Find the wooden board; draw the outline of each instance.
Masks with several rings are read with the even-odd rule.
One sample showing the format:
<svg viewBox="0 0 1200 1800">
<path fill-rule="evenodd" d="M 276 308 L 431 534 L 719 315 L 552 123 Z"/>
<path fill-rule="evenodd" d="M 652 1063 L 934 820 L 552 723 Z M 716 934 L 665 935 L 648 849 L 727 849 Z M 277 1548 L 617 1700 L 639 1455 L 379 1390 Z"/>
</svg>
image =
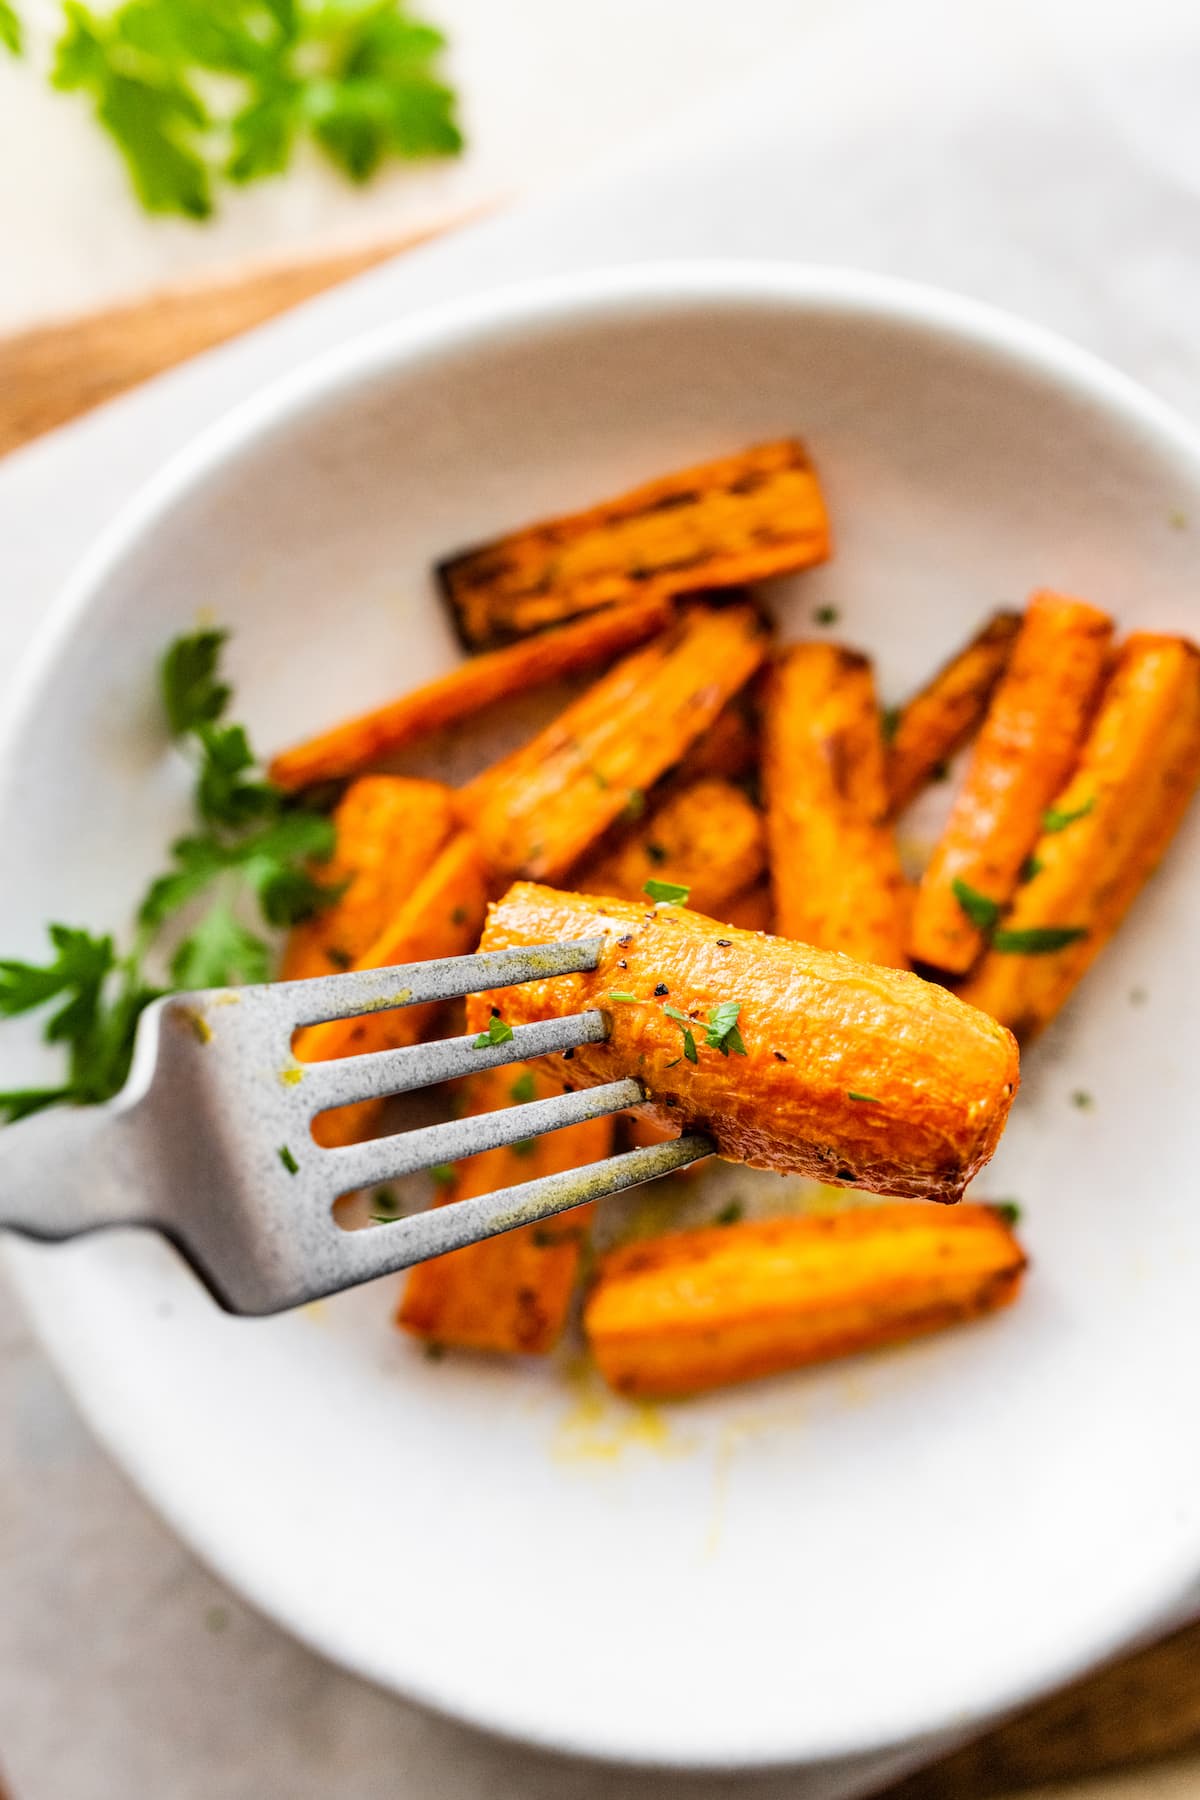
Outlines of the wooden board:
<svg viewBox="0 0 1200 1800">
<path fill-rule="evenodd" d="M 228 338 L 434 234 L 247 272 L 221 281 L 167 292 L 90 317 L 28 331 L 0 342 L 0 453 L 13 449 L 182 360 Z M 1200 1743 L 1200 1624 L 1179 1632 L 1040 1703 L 942 1762 L 889 1790 L 888 1800 L 973 1800 L 1157 1758 Z"/>
</svg>

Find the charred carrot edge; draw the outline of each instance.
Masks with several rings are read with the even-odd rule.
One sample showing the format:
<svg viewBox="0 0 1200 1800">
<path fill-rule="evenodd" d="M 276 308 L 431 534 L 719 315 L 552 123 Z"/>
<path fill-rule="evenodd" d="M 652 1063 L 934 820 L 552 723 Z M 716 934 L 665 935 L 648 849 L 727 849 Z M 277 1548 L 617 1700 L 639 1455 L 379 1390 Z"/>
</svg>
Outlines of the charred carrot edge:
<svg viewBox="0 0 1200 1800">
<path fill-rule="evenodd" d="M 469 649 L 487 649 L 589 611 L 645 595 L 681 595 L 732 586 L 811 566 L 829 556 L 829 527 L 820 485 L 801 443 L 783 439 L 671 474 L 603 504 L 519 531 L 444 561 L 437 572 L 463 641 Z"/>
<path fill-rule="evenodd" d="M 491 653 L 468 659 L 441 677 L 277 755 L 269 768 L 272 781 L 289 791 L 353 775 L 438 730 L 469 717 L 502 700 L 604 661 L 667 628 L 674 610 L 669 596 L 647 596 Z"/>
<path fill-rule="evenodd" d="M 1053 800 L 1015 900 L 964 995 L 1028 1039 L 1052 1020 L 1117 929 L 1136 896 L 1157 867 L 1182 820 L 1200 777 L 1200 651 L 1186 640 L 1154 634 L 1134 634 L 1123 646 L 1072 780 Z"/>
<path fill-rule="evenodd" d="M 378 968 L 466 953 L 475 947 L 485 915 L 488 896 L 488 873 L 476 843 L 461 833 L 447 845 L 396 916 L 354 966 L 358 968 Z M 298 1033 L 294 1050 L 299 1061 L 318 1061 L 402 1047 L 416 1042 L 433 1027 L 438 1008 L 420 1004 L 317 1025 Z M 358 1142 L 368 1135 L 385 1102 L 369 1100 L 318 1114 L 312 1133 L 319 1144 L 332 1147 Z"/>
<path fill-rule="evenodd" d="M 1009 1305 L 1018 1295 L 1027 1258 L 1000 1213 L 977 1203 L 946 1210 L 911 1204 L 863 1208 L 832 1216 L 781 1219 L 701 1229 L 628 1244 L 603 1258 L 585 1310 L 585 1329 L 595 1361 L 607 1382 L 621 1394 L 646 1397 L 682 1396 L 848 1355 L 944 1329 Z"/>
<path fill-rule="evenodd" d="M 715 915 L 732 897 L 755 882 L 765 866 L 763 818 L 742 790 L 721 779 L 708 777 L 674 791 L 609 853 L 587 861 L 574 877 L 583 890 L 632 900 L 642 896 L 647 879 L 658 878 L 689 888 L 689 905 L 696 911 Z"/>
<path fill-rule="evenodd" d="M 1005 674 L 996 688 L 953 811 L 920 884 L 913 913 L 910 949 L 914 960 L 954 974 L 964 974 L 977 959 L 984 942 L 982 928 L 990 914 L 1008 904 L 1037 837 L 1043 813 L 1070 774 L 1088 728 L 1107 668 L 1112 634 L 1112 618 L 1083 601 L 1043 591 L 1031 599 Z"/>
<path fill-rule="evenodd" d="M 754 608 L 742 605 L 716 611 L 703 607 L 688 608 L 672 630 L 622 660 L 528 744 L 483 773 L 458 793 L 459 816 L 478 838 L 493 867 L 504 873 L 522 872 L 550 880 L 562 877 L 622 814 L 634 812 L 648 790 L 709 727 L 732 696 L 749 680 L 765 654 L 765 627 Z"/>
<path fill-rule="evenodd" d="M 321 871 L 322 880 L 331 885 L 346 883 L 345 890 L 333 905 L 296 927 L 289 936 L 279 976 L 284 980 L 331 974 L 352 967 L 395 916 L 456 828 L 451 791 L 438 783 L 398 777 L 379 776 L 360 779 L 349 787 L 332 816 L 336 834 L 334 855 Z"/>
<path fill-rule="evenodd" d="M 870 661 L 855 651 L 824 642 L 797 644 L 778 653 L 767 680 L 763 730 L 763 782 L 777 933 L 872 962 L 905 967 L 909 896 L 890 822 L 881 725 Z"/>
<path fill-rule="evenodd" d="M 734 782 L 758 767 L 760 748 L 758 722 L 748 702 L 748 690 L 742 690 L 717 716 L 710 727 L 693 742 L 677 765 L 668 771 L 660 788 L 683 786 L 705 777 L 719 777 Z"/>
<path fill-rule="evenodd" d="M 887 767 L 890 807 L 893 815 L 903 810 L 967 741 L 983 719 L 994 688 L 1006 668 L 1021 622 L 1021 614 L 1000 610 L 900 709 L 889 745 Z"/>
<path fill-rule="evenodd" d="M 408 1276 L 397 1317 L 397 1324 L 426 1341 L 502 1353 L 547 1354 L 559 1339 L 568 1311 L 593 1210 L 589 1205 L 539 1224 L 523 1227 L 416 1266 Z M 545 1176 L 582 1167 L 606 1157 L 612 1146 L 613 1120 L 605 1118 L 566 1128 L 529 1141 L 481 1153 L 458 1164 L 443 1203 L 451 1203 Z M 513 1065 L 471 1078 L 468 1113 L 489 1111 L 523 1100 L 548 1098 L 562 1091 L 562 1083 L 526 1065 Z"/>
<path fill-rule="evenodd" d="M 595 971 L 527 983 L 467 1000 L 468 1028 L 483 1029 L 493 1004 L 512 1026 L 599 1007 L 611 1018 L 610 1036 L 552 1064 L 560 1079 L 580 1088 L 634 1075 L 648 1095 L 647 1110 L 661 1121 L 710 1132 L 723 1156 L 738 1161 L 901 1197 L 953 1200 L 990 1157 L 1003 1129 L 1019 1074 L 1012 1034 L 941 988 L 911 975 L 783 939 L 739 930 L 681 907 L 640 905 L 520 883 L 490 908 L 482 949 L 599 937 L 602 945 Z"/>
</svg>

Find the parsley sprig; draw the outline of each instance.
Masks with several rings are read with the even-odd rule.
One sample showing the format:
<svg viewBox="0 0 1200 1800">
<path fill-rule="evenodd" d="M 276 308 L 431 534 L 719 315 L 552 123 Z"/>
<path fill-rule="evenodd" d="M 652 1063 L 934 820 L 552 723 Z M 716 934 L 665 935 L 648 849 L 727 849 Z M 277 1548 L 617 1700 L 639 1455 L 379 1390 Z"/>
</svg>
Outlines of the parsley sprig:
<svg viewBox="0 0 1200 1800">
<path fill-rule="evenodd" d="M 244 727 L 223 723 L 232 694 L 219 673 L 226 633 L 209 629 L 173 642 L 160 666 L 160 690 L 168 732 L 193 767 L 196 828 L 171 846 L 169 868 L 149 885 L 138 910 L 136 939 L 129 952 L 120 953 L 112 937 L 61 924 L 48 927 L 52 955 L 42 964 L 15 959 L 0 959 L 0 1019 L 50 1008 L 43 1036 L 67 1052 L 65 1078 L 47 1086 L 0 1091 L 0 1116 L 13 1120 L 60 1102 L 99 1103 L 118 1093 L 128 1075 L 138 1020 L 148 1003 L 174 988 L 211 987 L 266 980 L 271 974 L 272 948 L 242 917 L 250 901 L 267 927 L 289 926 L 327 904 L 342 890 L 322 881 L 312 866 L 330 856 L 335 835 L 329 819 L 299 807 L 260 776 Z M 149 978 L 144 965 L 152 954 L 166 957 L 169 983 Z M 170 927 L 174 947 L 164 951 L 162 937 Z"/>
<path fill-rule="evenodd" d="M 56 45 L 52 82 L 60 91 L 82 93 L 123 156 L 137 196 L 146 210 L 204 220 L 214 209 L 214 187 L 221 182 L 240 184 L 281 173 L 306 136 L 351 180 L 365 182 L 385 159 L 456 155 L 464 142 L 455 118 L 455 95 L 436 75 L 445 40 L 438 30 L 411 14 L 404 0 L 127 0 L 108 10 L 64 0 L 65 27 Z M 0 0 L 0 40 L 19 49 L 21 33 L 10 0 Z"/>
<path fill-rule="evenodd" d="M 970 921 L 988 936 L 993 949 L 1001 954 L 1040 955 L 1052 954 L 1088 936 L 1088 928 L 1073 926 L 1044 926 L 1021 928 L 1006 928 L 999 924 L 1002 909 L 999 904 L 960 879 L 953 881 L 953 891 L 960 906 Z M 1066 816 L 1067 824 L 1091 808 L 1085 808 L 1079 813 Z"/>
<path fill-rule="evenodd" d="M 0 46 L 15 56 L 21 56 L 23 49 L 23 30 L 20 17 L 8 0 L 0 0 Z"/>
</svg>

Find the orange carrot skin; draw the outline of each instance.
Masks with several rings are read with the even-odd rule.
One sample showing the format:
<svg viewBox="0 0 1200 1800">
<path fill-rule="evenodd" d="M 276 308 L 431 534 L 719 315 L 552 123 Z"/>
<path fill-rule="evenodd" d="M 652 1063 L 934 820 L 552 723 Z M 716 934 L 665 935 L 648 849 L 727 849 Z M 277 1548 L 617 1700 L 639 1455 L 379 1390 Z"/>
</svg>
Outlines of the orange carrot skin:
<svg viewBox="0 0 1200 1800">
<path fill-rule="evenodd" d="M 354 775 L 443 728 L 473 716 L 496 703 L 610 659 L 665 629 L 673 617 L 673 604 L 668 596 L 647 596 L 463 662 L 444 675 L 384 705 L 342 723 L 276 756 L 270 767 L 271 780 L 288 791 Z"/>
<path fill-rule="evenodd" d="M 911 951 L 914 960 L 959 975 L 973 966 L 983 946 L 983 934 L 964 909 L 956 882 L 1002 908 L 1013 897 L 1024 864 L 1040 832 L 1043 814 L 1070 774 L 1084 740 L 1107 669 L 1112 635 L 1112 618 L 1084 602 L 1043 591 L 1032 598 L 1005 674 L 998 684 L 947 825 L 920 884 L 913 913 Z"/>
<path fill-rule="evenodd" d="M 966 1203 L 949 1211 L 911 1203 L 862 1208 L 832 1216 L 787 1218 L 695 1230 L 630 1243 L 602 1258 L 584 1316 L 589 1345 L 603 1377 L 622 1395 L 652 1398 L 680 1397 L 906 1340 L 964 1322 L 1012 1303 L 1019 1291 L 1027 1260 L 1009 1227 L 991 1207 Z"/>
<path fill-rule="evenodd" d="M 520 883 L 489 909 L 483 949 L 598 937 L 604 941 L 596 971 L 540 981 L 468 1000 L 468 1027 L 482 1029 L 494 1004 L 512 1025 L 599 1007 L 612 1019 L 610 1037 L 553 1063 L 562 1078 L 581 1088 L 633 1075 L 646 1089 L 648 1110 L 662 1122 L 709 1131 L 723 1157 L 901 1197 L 955 1200 L 996 1148 L 1018 1081 L 1017 1050 L 1010 1033 L 945 991 L 906 972 L 866 964 L 791 941 L 743 932 L 680 907 L 637 905 Z M 724 1055 L 703 1043 L 709 1012 L 723 1002 L 736 1002 L 746 1055 Z M 689 1016 L 698 1060 L 688 1060 L 683 1025 L 663 1010 L 669 1005 Z"/>
<path fill-rule="evenodd" d="M 1043 832 L 1034 849 L 1032 877 L 1020 887 L 1002 928 L 1007 934 L 1067 925 L 1087 934 L 1054 952 L 1037 954 L 991 949 L 964 990 L 964 996 L 1008 1025 L 1022 1040 L 1037 1035 L 1056 1015 L 1112 936 L 1167 850 L 1200 781 L 1200 650 L 1182 638 L 1139 632 L 1123 645 L 1073 778 L 1055 798 L 1050 818 L 1060 828 Z"/>
<path fill-rule="evenodd" d="M 719 778 L 706 778 L 677 789 L 606 854 L 588 860 L 573 878 L 585 890 L 633 900 L 642 896 L 646 880 L 656 878 L 689 887 L 691 909 L 716 916 L 731 898 L 755 882 L 765 866 L 765 843 L 762 816 L 742 790 Z"/>
<path fill-rule="evenodd" d="M 334 904 L 292 929 L 283 955 L 280 980 L 327 975 L 353 967 L 404 905 L 456 828 L 452 792 L 439 783 L 398 777 L 378 776 L 360 779 L 349 787 L 332 815 L 336 834 L 334 855 L 321 871 L 322 880 L 329 885 L 348 884 Z"/>
<path fill-rule="evenodd" d="M 358 968 L 379 968 L 467 953 L 475 948 L 485 914 L 489 891 L 489 874 L 477 845 L 461 832 L 443 851 L 387 927 L 354 965 Z M 309 1027 L 296 1035 L 295 1055 L 303 1063 L 409 1046 L 430 1032 L 440 1009 L 430 1004 L 389 1010 Z M 323 1112 L 314 1120 L 313 1135 L 318 1144 L 334 1147 L 358 1142 L 370 1134 L 386 1102 L 370 1100 Z"/>
<path fill-rule="evenodd" d="M 767 682 L 763 732 L 763 775 L 776 927 L 778 934 L 866 960 L 905 968 L 910 897 L 890 821 L 881 725 L 870 662 L 856 652 L 825 642 L 792 645 L 777 653 Z"/>
<path fill-rule="evenodd" d="M 996 685 L 1006 669 L 1021 622 L 1021 614 L 998 610 L 966 645 L 950 659 L 902 709 L 888 750 L 887 769 L 891 813 L 899 813 L 935 778 L 944 763 L 961 749 L 982 721 Z"/>
<path fill-rule="evenodd" d="M 726 588 L 807 567 L 829 556 L 829 524 L 819 484 L 803 447 L 793 440 L 782 440 L 669 475 L 596 507 L 517 532 L 442 563 L 438 573 L 464 643 L 471 649 L 486 649 L 585 612 L 645 596 L 683 595 Z"/>
<path fill-rule="evenodd" d="M 766 652 L 765 627 L 754 608 L 739 604 L 719 611 L 697 606 L 686 610 L 673 630 L 622 660 L 531 742 L 481 774 L 458 793 L 459 817 L 476 836 L 494 868 L 502 874 L 522 873 L 546 880 L 559 880 L 707 730 L 729 700 L 751 678 Z"/>
<path fill-rule="evenodd" d="M 408 1276 L 396 1322 L 425 1341 L 498 1353 L 546 1354 L 554 1347 L 566 1321 L 593 1208 L 588 1205 L 539 1224 L 519 1228 L 413 1267 Z M 456 1166 L 455 1180 L 442 1203 L 451 1203 L 545 1176 L 586 1166 L 610 1154 L 614 1121 L 605 1117 L 531 1139 L 525 1147 L 505 1146 L 470 1157 Z M 562 1092 L 562 1084 L 541 1071 L 514 1065 L 471 1078 L 468 1113 L 490 1111 L 513 1103 L 513 1087 L 524 1074 L 533 1085 L 531 1098 L 544 1099 Z"/>
</svg>

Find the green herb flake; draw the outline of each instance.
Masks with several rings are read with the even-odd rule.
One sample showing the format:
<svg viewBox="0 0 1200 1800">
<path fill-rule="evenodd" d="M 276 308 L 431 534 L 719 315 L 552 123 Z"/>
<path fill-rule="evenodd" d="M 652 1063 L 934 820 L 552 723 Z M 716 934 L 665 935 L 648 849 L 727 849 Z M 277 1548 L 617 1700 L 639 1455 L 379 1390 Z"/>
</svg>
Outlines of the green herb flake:
<svg viewBox="0 0 1200 1800">
<path fill-rule="evenodd" d="M 521 1071 L 511 1084 L 509 1089 L 510 1097 L 514 1103 L 526 1103 L 534 1100 L 536 1096 L 536 1084 L 533 1072 L 527 1069 Z"/>
<path fill-rule="evenodd" d="M 957 877 L 952 884 L 952 890 L 960 907 L 972 924 L 982 931 L 989 931 L 995 926 L 999 918 L 1001 909 L 999 904 Z"/>
<path fill-rule="evenodd" d="M 1019 880 L 1022 884 L 1026 884 L 1036 878 L 1041 872 L 1044 867 L 1044 862 L 1035 855 L 1031 855 L 1024 862 L 1019 873 Z"/>
<path fill-rule="evenodd" d="M 513 1141 L 511 1148 L 514 1155 L 520 1158 L 526 1158 L 533 1154 L 537 1147 L 536 1138 L 524 1138 Z"/>
<path fill-rule="evenodd" d="M 597 787 L 602 791 L 607 791 L 611 785 L 608 779 L 600 769 L 593 767 L 589 767 L 589 772 Z"/>
<path fill-rule="evenodd" d="M 608 998 L 615 1003 L 624 1004 L 640 1004 L 638 997 L 630 992 L 622 990 L 609 990 Z"/>
<path fill-rule="evenodd" d="M 690 893 L 690 886 L 661 881 L 651 878 L 644 884 L 643 891 L 654 904 L 676 904 L 687 905 Z"/>
<path fill-rule="evenodd" d="M 1168 516 L 1168 523 L 1173 530 L 1180 531 L 1187 530 L 1189 521 L 1187 513 L 1180 509 L 1175 509 Z"/>
<path fill-rule="evenodd" d="M 391 1219 L 396 1218 L 399 1214 L 400 1208 L 397 1196 L 392 1188 L 385 1186 L 376 1190 L 373 1196 L 373 1203 L 377 1212 L 371 1216 Z"/>
<path fill-rule="evenodd" d="M 744 1056 L 747 1052 L 738 1027 L 740 1004 L 735 1002 L 723 1002 L 710 1010 L 704 1040 L 705 1046 L 717 1050 L 727 1058 L 731 1051 Z"/>
<path fill-rule="evenodd" d="M 479 1049 L 502 1044 L 511 1041 L 514 1035 L 512 1027 L 503 1020 L 499 1015 L 494 1013 L 490 1020 L 486 1031 L 482 1032 L 474 1039 L 473 1048 Z"/>
<path fill-rule="evenodd" d="M 745 1210 L 743 1205 L 740 1201 L 734 1200 L 725 1205 L 715 1217 L 713 1223 L 720 1227 L 729 1227 L 741 1222 L 744 1218 Z"/>
<path fill-rule="evenodd" d="M 0 45 L 14 56 L 20 56 L 23 51 L 23 30 L 20 18 L 8 0 L 0 0 Z"/>
<path fill-rule="evenodd" d="M 457 1170 L 455 1165 L 451 1163 L 441 1163 L 431 1165 L 428 1172 L 436 1186 L 450 1186 L 457 1180 Z"/>
<path fill-rule="evenodd" d="M 698 1052 L 693 1032 L 686 1028 L 683 1033 L 684 1057 L 693 1064 L 698 1064 Z"/>
<path fill-rule="evenodd" d="M 997 929 L 992 940 L 993 947 L 998 953 L 1040 955 L 1054 953 L 1088 936 L 1087 927 L 1050 926 L 1021 929 Z"/>
<path fill-rule="evenodd" d="M 853 1102 L 877 1105 L 882 1104 L 881 1100 L 876 1096 L 864 1092 L 849 1090 L 846 1097 Z"/>
<path fill-rule="evenodd" d="M 284 1168 L 290 1175 L 295 1176 L 299 1171 L 299 1165 L 289 1146 L 285 1144 L 279 1148 L 278 1153 L 279 1160 Z"/>
<path fill-rule="evenodd" d="M 899 729 L 902 717 L 902 709 L 896 705 L 885 709 L 881 712 L 880 719 L 881 732 L 885 745 L 893 744 Z"/>
<path fill-rule="evenodd" d="M 644 853 L 648 861 L 659 867 L 666 863 L 669 853 L 665 846 L 653 841 L 647 841 L 644 846 Z"/>
<path fill-rule="evenodd" d="M 1071 1104 L 1079 1110 L 1084 1111 L 1094 1111 L 1095 1103 L 1094 1097 L 1088 1090 L 1074 1090 L 1071 1095 Z"/>
<path fill-rule="evenodd" d="M 1021 1221 L 1023 1215 L 1021 1205 L 1015 1200 L 1007 1199 L 993 1203 L 991 1209 L 1007 1224 L 1011 1227 L 1017 1226 Z"/>
<path fill-rule="evenodd" d="M 643 790 L 636 787 L 628 791 L 621 815 L 624 820 L 631 822 L 637 820 L 644 814 L 646 806 L 646 798 Z"/>
<path fill-rule="evenodd" d="M 815 623 L 820 626 L 831 626 L 839 622 L 840 612 L 835 606 L 826 604 L 820 606 L 815 609 L 812 616 Z"/>
<path fill-rule="evenodd" d="M 1053 834 L 1063 831 L 1072 824 L 1088 816 L 1095 808 L 1098 798 L 1094 795 L 1078 807 L 1073 809 L 1049 808 L 1043 815 L 1042 828 L 1045 832 Z"/>
</svg>

